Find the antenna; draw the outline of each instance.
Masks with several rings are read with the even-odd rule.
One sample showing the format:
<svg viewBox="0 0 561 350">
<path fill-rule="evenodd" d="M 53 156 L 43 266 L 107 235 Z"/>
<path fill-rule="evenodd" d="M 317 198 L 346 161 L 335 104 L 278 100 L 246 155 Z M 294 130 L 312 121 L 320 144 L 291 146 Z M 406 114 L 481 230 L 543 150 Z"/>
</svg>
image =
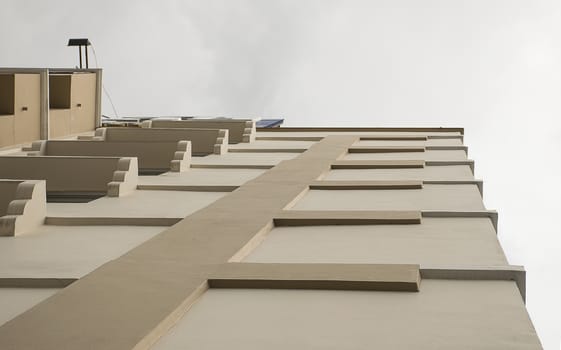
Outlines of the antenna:
<svg viewBox="0 0 561 350">
<path fill-rule="evenodd" d="M 85 48 L 85 57 L 86 69 L 89 68 L 88 55 L 88 48 L 91 44 L 88 38 L 76 38 L 74 39 L 69 39 L 67 47 L 68 46 L 78 46 L 79 48 L 79 57 L 80 69 L 84 68 L 83 67 L 82 62 L 82 46 L 86 47 Z"/>
</svg>

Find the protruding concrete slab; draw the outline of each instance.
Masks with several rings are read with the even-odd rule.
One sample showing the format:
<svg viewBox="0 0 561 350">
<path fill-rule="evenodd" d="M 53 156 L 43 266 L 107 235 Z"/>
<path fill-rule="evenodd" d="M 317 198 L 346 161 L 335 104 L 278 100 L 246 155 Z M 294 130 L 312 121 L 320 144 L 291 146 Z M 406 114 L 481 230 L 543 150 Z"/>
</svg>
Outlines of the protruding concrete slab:
<svg viewBox="0 0 561 350">
<path fill-rule="evenodd" d="M 425 152 L 425 147 L 419 147 L 397 146 L 390 147 L 376 146 L 351 146 L 348 151 L 350 153 L 398 153 L 421 152 Z"/>
<path fill-rule="evenodd" d="M 410 180 L 408 181 L 315 181 L 310 184 L 309 188 L 315 190 L 365 190 L 402 189 L 423 189 L 423 181 L 418 181 Z"/>
<path fill-rule="evenodd" d="M 338 160 L 333 162 L 331 166 L 332 169 L 390 169 L 413 168 L 423 168 L 426 163 L 422 160 Z"/>
<path fill-rule="evenodd" d="M 356 290 L 399 291 L 418 292 L 420 282 L 419 265 L 351 264 L 277 264 L 247 263 L 229 263 L 221 266 L 215 273 L 210 274 L 208 282 L 210 288 L 245 288 L 302 289 Z"/>
<path fill-rule="evenodd" d="M 330 225 L 359 225 L 392 224 L 421 224 L 421 212 L 417 211 L 297 211 L 285 210 L 275 215 L 274 220 L 275 226 L 287 226 Z"/>
</svg>

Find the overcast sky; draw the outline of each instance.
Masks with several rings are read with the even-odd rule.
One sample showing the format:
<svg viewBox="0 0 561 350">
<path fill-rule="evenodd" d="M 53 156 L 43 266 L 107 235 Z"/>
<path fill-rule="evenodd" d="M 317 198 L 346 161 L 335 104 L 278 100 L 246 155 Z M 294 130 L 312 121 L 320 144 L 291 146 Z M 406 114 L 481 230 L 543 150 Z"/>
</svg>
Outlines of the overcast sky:
<svg viewBox="0 0 561 350">
<path fill-rule="evenodd" d="M 471 158 L 476 159 L 476 177 L 485 180 L 485 206 L 499 211 L 499 237 L 511 264 L 524 264 L 528 272 L 528 310 L 546 349 L 560 349 L 561 321 L 560 185 L 561 115 L 561 1 L 527 0 L 470 0 L 271 1 L 211 0 L 189 1 L 45 1 L 3 0 L 0 15 L 0 66 L 69 67 L 77 65 L 77 49 L 64 46 L 69 37 L 88 37 L 94 44 L 99 64 L 104 70 L 104 82 L 119 115 L 201 115 L 284 117 L 286 126 L 313 125 L 402 126 L 465 126 L 467 143 Z M 115 115 L 106 98 L 104 99 L 103 114 Z"/>
</svg>

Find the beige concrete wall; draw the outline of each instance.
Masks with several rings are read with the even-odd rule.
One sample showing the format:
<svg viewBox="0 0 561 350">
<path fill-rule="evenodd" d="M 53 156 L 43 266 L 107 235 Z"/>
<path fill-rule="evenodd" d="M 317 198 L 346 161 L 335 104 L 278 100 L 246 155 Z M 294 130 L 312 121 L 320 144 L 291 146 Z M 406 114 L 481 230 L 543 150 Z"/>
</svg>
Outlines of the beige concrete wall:
<svg viewBox="0 0 561 350">
<path fill-rule="evenodd" d="M 95 130 L 96 124 L 95 111 L 96 105 L 96 73 L 74 73 L 72 76 L 71 99 L 70 103 L 71 109 L 71 124 L 70 133 L 75 134 Z"/>
<path fill-rule="evenodd" d="M 0 326 L 47 298 L 56 293 L 60 289 L 44 288 L 0 288 Z"/>
<path fill-rule="evenodd" d="M 65 137 L 71 134 L 72 123 L 71 120 L 71 109 L 49 109 L 49 138 L 60 138 Z"/>
<path fill-rule="evenodd" d="M 440 139 L 429 138 L 425 141 L 419 140 L 361 140 L 354 145 L 358 146 L 462 146 L 463 144 L 462 140 L 458 138 Z"/>
<path fill-rule="evenodd" d="M 245 119 L 234 119 L 230 120 L 226 119 L 202 119 L 180 120 L 172 120 L 154 119 L 149 122 L 151 128 L 192 128 L 225 129 L 229 131 L 229 143 L 252 142 L 255 138 L 256 130 L 254 121 Z"/>
<path fill-rule="evenodd" d="M 222 349 L 226 347 L 245 350 L 258 349 L 316 348 L 349 349 L 464 349 L 468 350 L 541 349 L 538 339 L 526 312 L 518 289 L 513 281 L 453 281 L 424 279 L 419 293 L 355 291 L 316 291 L 312 290 L 296 291 L 255 289 L 212 289 L 206 292 L 169 334 L 161 339 L 153 349 Z"/>
<path fill-rule="evenodd" d="M 13 199 L 15 199 L 17 188 L 22 181 L 4 179 L 0 179 L 0 217 L 6 215 L 7 213 L 8 206 Z"/>
<path fill-rule="evenodd" d="M 41 91 L 40 74 L 2 74 L 0 77 L 0 147 L 5 147 L 35 140 L 40 138 L 40 132 L 41 122 L 40 117 Z"/>
<path fill-rule="evenodd" d="M 146 191 L 138 190 L 123 197 L 115 198 L 103 197 L 87 203 L 73 204 L 75 203 L 48 203 L 47 208 L 47 213 L 49 217 L 128 218 L 176 218 L 181 219 L 209 205 L 227 194 L 228 193 L 222 192 L 172 191 L 166 191 L 150 190 Z"/>
<path fill-rule="evenodd" d="M 15 144 L 19 144 L 36 140 L 40 138 L 41 122 L 41 79 L 40 74 L 15 74 L 15 99 L 14 140 Z"/>
<path fill-rule="evenodd" d="M 200 129 L 146 128 L 120 128 L 103 128 L 96 131 L 96 138 L 100 138 L 106 141 L 121 142 L 165 142 L 186 140 L 191 142 L 192 148 L 193 155 L 221 154 L 227 152 L 228 136 L 228 130 L 212 129 Z"/>
<path fill-rule="evenodd" d="M 167 173 L 155 176 L 143 176 L 139 177 L 139 185 L 186 186 L 239 186 L 251 180 L 264 173 L 265 169 L 214 169 L 194 168 L 186 172 L 178 173 Z"/>
<path fill-rule="evenodd" d="M 4 156 L 0 158 L 0 178 L 46 180 L 47 188 L 47 192 L 95 192 L 104 193 L 108 191 L 108 183 L 114 182 L 114 173 L 119 170 L 119 162 L 122 158 L 100 157 L 45 157 L 41 156 L 35 157 L 14 157 Z"/>
<path fill-rule="evenodd" d="M 14 129 L 14 115 L 0 115 L 0 148 L 7 147 L 15 144 Z"/>
<path fill-rule="evenodd" d="M 80 278 L 105 263 L 118 257 L 164 230 L 166 227 L 116 226 L 65 226 L 43 225 L 26 234 L 8 239 L 2 239 L 0 246 L 0 278 Z"/>
<path fill-rule="evenodd" d="M 299 210 L 485 210 L 477 185 L 429 185 L 425 184 L 422 189 L 410 190 L 405 189 L 391 190 L 310 190 L 290 209 Z"/>
<path fill-rule="evenodd" d="M 202 166 L 208 165 L 243 166 L 262 166 L 264 165 L 273 166 L 284 160 L 292 159 L 298 156 L 298 153 L 270 153 L 265 152 L 261 153 L 228 153 L 220 156 L 216 155 L 211 155 L 204 157 L 194 157 L 192 160 L 192 164 Z"/>
<path fill-rule="evenodd" d="M 462 150 L 427 150 L 424 152 L 402 152 L 380 153 L 350 153 L 344 156 L 342 159 L 349 160 L 417 160 L 417 159 L 430 161 L 437 160 L 467 160 L 467 154 Z"/>
<path fill-rule="evenodd" d="M 109 142 L 87 141 L 61 140 L 57 141 L 52 140 L 34 143 L 34 147 L 41 147 L 33 151 L 39 151 L 41 155 L 52 156 L 98 156 L 121 157 L 138 157 L 139 170 L 149 170 L 172 169 L 173 164 L 178 164 L 177 170 L 185 170 L 189 168 L 191 154 L 189 141 L 153 142 Z"/>
<path fill-rule="evenodd" d="M 474 176 L 469 165 L 451 165 L 449 166 L 426 166 L 423 168 L 385 169 L 335 169 L 328 172 L 322 179 L 327 180 L 349 181 L 352 180 L 358 181 L 373 180 L 459 180 L 473 180 Z"/>
<path fill-rule="evenodd" d="M 271 263 L 351 263 L 418 264 L 422 266 L 472 266 L 473 264 L 494 266 L 507 265 L 507 261 L 498 241 L 493 224 L 489 218 L 423 218 L 421 224 L 413 225 L 300 226 L 276 227 L 266 235 L 265 240 L 242 261 L 248 262 Z"/>
<path fill-rule="evenodd" d="M 43 224 L 46 214 L 46 185 L 44 180 L 27 180 L 19 182 L 15 191 L 12 195 L 10 203 L 8 205 L 4 216 L 0 215 L 0 236 L 16 236 L 30 231 Z"/>
</svg>

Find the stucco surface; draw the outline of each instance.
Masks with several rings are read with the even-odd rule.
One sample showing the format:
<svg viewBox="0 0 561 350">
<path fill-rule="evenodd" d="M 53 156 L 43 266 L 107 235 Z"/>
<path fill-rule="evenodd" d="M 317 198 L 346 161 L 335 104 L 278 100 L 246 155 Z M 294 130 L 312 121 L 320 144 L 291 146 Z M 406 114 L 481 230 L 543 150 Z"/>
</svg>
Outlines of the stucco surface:
<svg viewBox="0 0 561 350">
<path fill-rule="evenodd" d="M 257 131 L 257 137 L 261 137 L 265 136 L 269 137 L 274 136 L 317 136 L 340 135 L 353 135 L 376 136 L 422 136 L 437 135 L 448 136 L 460 136 L 460 132 L 445 132 L 423 131 L 414 132 L 410 131 Z"/>
<path fill-rule="evenodd" d="M 120 197 L 103 197 L 88 203 L 47 203 L 47 216 L 54 217 L 62 216 L 89 217 L 145 217 L 168 218 L 182 218 L 208 205 L 227 194 L 224 192 L 204 192 L 182 191 L 144 191 L 138 190 L 126 196 Z"/>
<path fill-rule="evenodd" d="M 378 153 L 349 153 L 341 159 L 348 160 L 415 160 L 419 159 L 432 161 L 437 160 L 447 161 L 454 160 L 467 160 L 467 154 L 462 150 L 427 150 L 424 152 L 400 152 Z"/>
<path fill-rule="evenodd" d="M 275 227 L 266 237 L 264 241 L 243 260 L 244 262 L 285 263 L 394 263 L 449 266 L 454 265 L 506 265 L 507 261 L 496 237 L 496 233 L 489 218 L 423 218 L 421 224 L 405 225 L 309 226 Z"/>
<path fill-rule="evenodd" d="M 156 176 L 139 176 L 139 185 L 240 185 L 262 174 L 266 170 L 256 169 L 216 169 L 194 168 L 184 172 L 169 172 Z"/>
<path fill-rule="evenodd" d="M 234 144 L 229 146 L 230 149 L 297 149 L 308 148 L 312 146 L 315 142 L 311 141 L 288 141 L 266 140 L 257 140 L 250 143 L 244 143 Z"/>
<path fill-rule="evenodd" d="M 485 210 L 477 185 L 468 184 L 464 185 L 429 185 L 425 184 L 422 189 L 376 190 L 310 190 L 290 209 L 297 210 Z"/>
<path fill-rule="evenodd" d="M 467 281 L 423 280 L 419 293 L 396 292 L 342 291 L 239 289 L 211 289 L 205 293 L 186 315 L 154 348 L 158 350 L 179 349 L 358 349 L 498 349 L 541 349 L 538 339 L 528 317 L 518 289 L 513 281 Z"/>
<path fill-rule="evenodd" d="M 226 164 L 230 165 L 234 164 L 247 165 L 275 165 L 284 160 L 292 159 L 298 156 L 300 153 L 229 153 L 222 155 L 210 155 L 202 157 L 192 157 L 192 164 Z"/>
<path fill-rule="evenodd" d="M 354 145 L 358 146 L 463 146 L 461 139 L 430 139 L 430 138 L 425 141 L 419 140 L 361 140 Z"/>
<path fill-rule="evenodd" d="M 452 165 L 448 166 L 426 166 L 422 168 L 384 169 L 336 169 L 332 170 L 326 174 L 323 180 L 356 180 L 360 181 L 371 180 L 473 180 L 474 176 L 468 165 Z"/>
<path fill-rule="evenodd" d="M 33 231 L 20 236 L 0 238 L 0 278 L 12 277 L 23 278 L 78 278 L 83 276 L 108 261 L 118 257 L 167 228 L 154 226 L 145 227 L 135 226 L 54 226 L 44 225 Z"/>
<path fill-rule="evenodd" d="M 59 289 L 41 288 L 0 288 L 0 326 L 33 306 L 57 292 Z"/>
</svg>

